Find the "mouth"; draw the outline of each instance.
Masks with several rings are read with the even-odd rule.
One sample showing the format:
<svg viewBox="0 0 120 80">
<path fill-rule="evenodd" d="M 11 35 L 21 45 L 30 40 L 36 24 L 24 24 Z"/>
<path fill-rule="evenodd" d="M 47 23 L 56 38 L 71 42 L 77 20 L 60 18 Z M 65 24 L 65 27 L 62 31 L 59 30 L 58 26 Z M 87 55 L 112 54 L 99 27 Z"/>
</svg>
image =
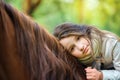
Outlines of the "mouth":
<svg viewBox="0 0 120 80">
<path fill-rule="evenodd" d="M 85 54 L 88 52 L 89 48 L 87 46 L 83 51 L 84 55 Z"/>
</svg>

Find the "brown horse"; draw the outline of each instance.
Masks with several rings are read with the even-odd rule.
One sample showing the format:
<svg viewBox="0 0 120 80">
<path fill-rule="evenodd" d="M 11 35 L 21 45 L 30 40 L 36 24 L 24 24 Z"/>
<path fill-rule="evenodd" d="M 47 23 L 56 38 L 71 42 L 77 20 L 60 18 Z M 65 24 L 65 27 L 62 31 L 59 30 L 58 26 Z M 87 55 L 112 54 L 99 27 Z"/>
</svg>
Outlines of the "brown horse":
<svg viewBox="0 0 120 80">
<path fill-rule="evenodd" d="M 29 17 L 22 13 L 17 10 L 10 5 L 0 1 L 0 80 L 86 80 L 86 78 L 84 68 L 80 62 L 75 58 L 72 56 L 65 50 L 63 48 L 55 38 L 42 27 L 41 27 L 31 19 Z"/>
</svg>

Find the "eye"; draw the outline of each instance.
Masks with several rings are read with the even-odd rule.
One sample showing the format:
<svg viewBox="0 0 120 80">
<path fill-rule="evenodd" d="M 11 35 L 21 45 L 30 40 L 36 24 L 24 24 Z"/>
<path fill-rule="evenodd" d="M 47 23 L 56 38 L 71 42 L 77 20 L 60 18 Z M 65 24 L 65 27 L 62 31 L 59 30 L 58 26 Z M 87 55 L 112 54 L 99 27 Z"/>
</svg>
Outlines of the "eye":
<svg viewBox="0 0 120 80">
<path fill-rule="evenodd" d="M 74 49 L 75 47 L 76 46 L 72 45 L 69 50 L 71 53 Z"/>
<path fill-rule="evenodd" d="M 80 36 L 76 37 L 76 40 L 79 40 L 80 38 Z"/>
</svg>

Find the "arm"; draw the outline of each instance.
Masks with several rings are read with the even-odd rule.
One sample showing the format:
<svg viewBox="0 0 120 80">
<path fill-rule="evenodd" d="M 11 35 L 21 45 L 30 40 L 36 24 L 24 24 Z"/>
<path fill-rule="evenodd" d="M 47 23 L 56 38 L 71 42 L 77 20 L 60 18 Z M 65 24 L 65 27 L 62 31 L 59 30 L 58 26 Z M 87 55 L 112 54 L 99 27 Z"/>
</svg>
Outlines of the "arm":
<svg viewBox="0 0 120 80">
<path fill-rule="evenodd" d="M 120 80 L 120 71 L 116 70 L 103 70 L 101 71 L 103 75 L 103 80 Z"/>
<path fill-rule="evenodd" d="M 89 67 L 85 69 L 86 71 L 86 75 L 88 80 L 92 80 L 90 79 L 95 80 L 120 80 L 120 42 L 117 42 L 112 51 L 113 52 L 112 55 L 113 61 L 113 65 L 115 69 L 116 70 L 103 70 L 99 71 L 94 68 L 93 69 Z"/>
<path fill-rule="evenodd" d="M 113 53 L 113 63 L 115 70 L 104 70 L 100 71 L 103 73 L 103 80 L 120 80 L 120 42 L 117 42 L 114 48 Z"/>
</svg>

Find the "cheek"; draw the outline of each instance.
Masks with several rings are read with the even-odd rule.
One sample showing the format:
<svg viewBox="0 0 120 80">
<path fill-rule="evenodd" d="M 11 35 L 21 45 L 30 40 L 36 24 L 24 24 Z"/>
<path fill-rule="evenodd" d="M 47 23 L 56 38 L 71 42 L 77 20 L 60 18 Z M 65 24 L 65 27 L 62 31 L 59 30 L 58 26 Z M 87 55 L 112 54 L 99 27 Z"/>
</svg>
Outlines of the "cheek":
<svg viewBox="0 0 120 80">
<path fill-rule="evenodd" d="M 92 50 L 92 48 L 90 46 L 88 51 L 87 54 L 91 54 Z"/>
<path fill-rule="evenodd" d="M 82 56 L 82 52 L 81 52 L 78 50 L 74 50 L 71 54 L 75 57 L 80 58 Z"/>
</svg>

